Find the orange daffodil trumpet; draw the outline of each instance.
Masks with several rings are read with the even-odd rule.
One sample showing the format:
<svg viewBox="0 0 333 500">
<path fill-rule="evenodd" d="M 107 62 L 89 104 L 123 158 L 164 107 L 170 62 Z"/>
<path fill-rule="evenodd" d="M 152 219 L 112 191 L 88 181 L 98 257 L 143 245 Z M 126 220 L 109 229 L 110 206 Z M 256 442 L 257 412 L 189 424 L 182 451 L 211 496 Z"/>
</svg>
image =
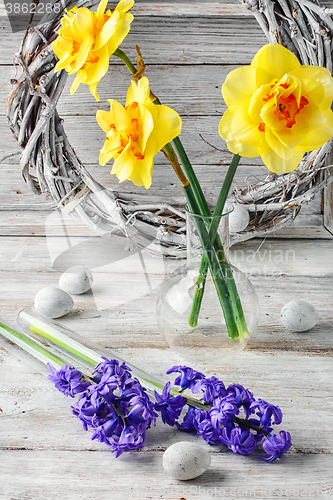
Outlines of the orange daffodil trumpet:
<svg viewBox="0 0 333 500">
<path fill-rule="evenodd" d="M 182 122 L 180 116 L 173 110 L 165 105 L 154 105 L 150 98 L 149 80 L 144 76 L 137 84 L 132 81 L 131 86 L 128 90 L 125 108 L 115 100 L 109 100 L 110 106 L 110 111 L 99 110 L 96 116 L 98 123 L 106 134 L 106 140 L 100 152 L 99 162 L 103 167 L 109 160 L 115 159 L 111 173 L 116 175 L 121 183 L 128 179 L 138 186 L 145 186 L 147 190 L 151 184 L 151 178 L 154 162 L 153 158 L 165 145 L 180 134 Z"/>
<path fill-rule="evenodd" d="M 222 93 L 228 108 L 220 121 L 219 132 L 222 138 L 227 141 L 228 149 L 235 154 L 246 157 L 260 156 L 268 169 L 275 173 L 286 173 L 296 169 L 304 154 L 319 148 L 333 136 L 333 114 L 330 107 L 333 96 L 333 78 L 326 68 L 315 66 L 301 65 L 295 55 L 279 44 L 268 44 L 261 48 L 254 58 L 250 66 L 241 67 L 230 72 L 222 88 Z"/>
<path fill-rule="evenodd" d="M 104 13 L 108 0 L 101 0 L 95 13 L 91 12 L 88 8 L 80 8 L 74 7 L 63 16 L 61 22 L 62 26 L 58 32 L 58 37 L 52 44 L 52 48 L 59 60 L 54 68 L 56 72 L 64 69 L 70 74 L 78 73 L 71 86 L 70 91 L 72 95 L 77 89 L 80 83 L 88 84 L 90 92 L 99 102 L 99 97 L 96 91 L 96 86 L 108 70 L 109 58 L 113 54 L 129 32 L 131 23 L 134 15 L 126 12 L 134 5 L 134 0 L 121 0 L 113 12 L 109 10 Z"/>
</svg>

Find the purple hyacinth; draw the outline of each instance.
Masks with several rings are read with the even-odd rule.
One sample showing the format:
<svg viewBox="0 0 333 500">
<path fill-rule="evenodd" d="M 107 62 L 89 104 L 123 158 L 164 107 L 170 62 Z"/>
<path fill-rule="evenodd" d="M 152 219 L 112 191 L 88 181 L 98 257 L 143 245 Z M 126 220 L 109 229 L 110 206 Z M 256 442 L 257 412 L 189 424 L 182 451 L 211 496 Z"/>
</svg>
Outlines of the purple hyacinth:
<svg viewBox="0 0 333 500">
<path fill-rule="evenodd" d="M 245 414 L 247 418 L 251 415 L 252 411 L 251 409 L 251 405 L 255 400 L 254 396 L 250 391 L 239 384 L 230 384 L 226 391 L 228 395 L 232 395 L 238 407 L 243 407 Z"/>
<path fill-rule="evenodd" d="M 273 433 L 267 436 L 267 438 L 262 441 L 262 447 L 266 453 L 270 454 L 269 458 L 261 456 L 266 462 L 271 462 L 281 457 L 281 455 L 289 450 L 292 445 L 290 433 L 285 431 L 281 430 L 278 435 Z"/>
<path fill-rule="evenodd" d="M 114 359 L 110 360 L 104 357 L 103 358 L 104 361 L 100 363 L 96 366 L 94 370 L 95 380 L 98 382 L 103 378 L 107 380 L 111 377 L 115 377 L 121 381 L 123 384 L 127 379 L 131 378 L 130 368 L 123 362 L 120 364 L 118 360 Z"/>
<path fill-rule="evenodd" d="M 74 414 L 78 416 L 82 423 L 85 430 L 89 429 L 93 430 L 92 439 L 96 439 L 111 447 L 112 451 L 118 456 L 124 451 L 128 451 L 142 447 L 147 428 L 155 424 L 157 414 L 155 413 L 153 404 L 139 381 L 131 376 L 130 370 L 124 363 L 120 364 L 117 360 L 105 360 L 98 365 L 96 369 L 98 383 L 89 387 L 89 391 L 83 394 L 72 408 Z"/>
<path fill-rule="evenodd" d="M 192 388 L 194 394 L 200 390 L 204 391 L 203 392 L 203 398 L 206 403 L 213 403 L 214 400 L 218 398 L 222 398 L 226 396 L 227 392 L 224 385 L 222 381 L 218 380 L 215 376 L 208 378 L 203 378 Z"/>
<path fill-rule="evenodd" d="M 125 451 L 135 450 L 143 446 L 146 431 L 150 426 L 155 424 L 157 415 L 156 411 L 160 412 L 163 422 L 171 426 L 175 425 L 180 430 L 188 432 L 194 431 L 210 444 L 224 444 L 235 453 L 246 455 L 256 449 L 257 443 L 262 442 L 262 446 L 268 457 L 260 457 L 269 462 L 278 458 L 291 447 L 290 434 L 281 430 L 279 434 L 272 434 L 271 425 L 281 423 L 282 413 L 279 407 L 260 399 L 256 400 L 249 390 L 238 384 L 230 384 L 226 390 L 224 383 L 215 377 L 206 378 L 202 373 L 185 366 L 173 366 L 167 373 L 179 372 L 175 382 L 182 390 L 190 389 L 193 394 L 202 393 L 196 400 L 189 396 L 177 395 L 172 397 L 171 382 L 165 385 L 161 395 L 155 391 L 156 404 L 153 404 L 144 388 L 137 379 L 132 376 L 130 368 L 122 361 L 104 359 L 95 369 L 92 383 L 82 381 L 83 375 L 73 367 L 65 365 L 59 371 L 49 364 L 50 373 L 49 378 L 61 392 L 72 397 L 79 393 L 83 393 L 72 407 L 73 413 L 80 419 L 85 430 L 91 429 L 93 438 L 111 447 L 117 458 Z M 178 420 L 186 403 L 189 407 L 181 423 Z"/>
<path fill-rule="evenodd" d="M 260 418 L 260 423 L 261 427 L 265 429 L 271 425 L 271 420 L 274 416 L 273 424 L 276 425 L 280 424 L 282 421 L 282 413 L 281 409 L 277 406 L 271 404 L 261 399 L 257 399 L 259 400 L 252 402 L 250 408 L 253 413 L 257 410 L 257 414 Z"/>
<path fill-rule="evenodd" d="M 83 376 L 81 372 L 73 367 L 66 365 L 62 366 L 58 371 L 52 364 L 48 363 L 47 365 L 50 373 L 50 375 L 48 375 L 48 379 L 53 382 L 56 388 L 65 395 L 74 398 L 76 394 L 83 392 L 91 385 L 91 383 L 82 381 Z"/>
<path fill-rule="evenodd" d="M 237 405 L 233 396 L 230 395 L 223 398 L 218 398 L 214 401 L 214 405 L 209 412 L 210 417 L 214 428 L 218 428 L 222 425 L 226 425 L 239 413 L 239 409 Z"/>
<path fill-rule="evenodd" d="M 167 382 L 163 390 L 161 395 L 155 391 L 155 395 L 156 401 L 154 408 L 156 411 L 161 412 L 161 417 L 163 422 L 171 426 L 175 425 L 175 421 L 179 418 L 182 410 L 186 403 L 186 399 L 180 395 L 174 397 L 170 395 L 170 382 Z"/>
<path fill-rule="evenodd" d="M 249 429 L 244 428 L 240 427 L 236 427 L 231 421 L 229 424 L 222 429 L 221 437 L 221 441 L 229 447 L 233 452 L 238 453 L 245 455 L 250 453 L 256 449 L 257 442 L 254 436 Z"/>
<path fill-rule="evenodd" d="M 178 372 L 181 374 L 175 379 L 174 384 L 181 387 L 183 390 L 194 387 L 198 380 L 205 378 L 202 373 L 195 370 L 191 368 L 186 366 L 177 365 L 174 366 L 166 372 L 168 374 Z"/>
<path fill-rule="evenodd" d="M 84 430 L 95 429 L 104 424 L 109 417 L 110 409 L 103 399 L 99 401 L 98 404 L 92 404 L 91 400 L 88 394 L 84 392 L 72 408 L 73 414 L 77 416 L 81 420 Z"/>
</svg>

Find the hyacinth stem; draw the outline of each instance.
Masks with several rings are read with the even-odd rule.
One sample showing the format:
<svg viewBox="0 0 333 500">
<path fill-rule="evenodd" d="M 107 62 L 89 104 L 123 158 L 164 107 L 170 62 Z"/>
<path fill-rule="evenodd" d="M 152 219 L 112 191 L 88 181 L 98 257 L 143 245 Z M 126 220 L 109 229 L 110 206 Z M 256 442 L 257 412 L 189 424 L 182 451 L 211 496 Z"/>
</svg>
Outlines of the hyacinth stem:
<svg viewBox="0 0 333 500">
<path fill-rule="evenodd" d="M 45 365 L 50 362 L 59 369 L 66 363 L 61 358 L 55 355 L 40 344 L 34 341 L 25 335 L 17 331 L 1 322 L 0 323 L 0 334 L 18 346 L 38 360 L 45 364 Z"/>
<path fill-rule="evenodd" d="M 24 332 L 26 331 L 28 335 L 32 335 L 46 340 L 50 343 L 50 347 L 56 345 L 74 358 L 76 362 L 85 364 L 90 369 L 103 361 L 103 357 L 116 359 L 120 362 L 124 362 L 131 370 L 133 374 L 139 381 L 150 393 L 153 397 L 156 389 L 162 391 L 164 387 L 164 383 L 122 359 L 119 355 L 88 340 L 84 339 L 74 332 L 58 323 L 43 317 L 30 308 L 26 308 L 19 313 L 18 318 L 18 323 Z M 207 405 L 189 396 L 185 396 L 189 405 L 202 409 L 207 409 Z M 171 395 L 175 396 L 181 393 L 177 388 L 171 388 Z M 22 337 L 27 338 L 25 333 L 21 334 L 17 332 L 15 338 Z M 29 339 L 32 345 L 39 345 L 35 341 Z M 60 360 L 59 367 L 65 365 L 64 361 Z"/>
</svg>

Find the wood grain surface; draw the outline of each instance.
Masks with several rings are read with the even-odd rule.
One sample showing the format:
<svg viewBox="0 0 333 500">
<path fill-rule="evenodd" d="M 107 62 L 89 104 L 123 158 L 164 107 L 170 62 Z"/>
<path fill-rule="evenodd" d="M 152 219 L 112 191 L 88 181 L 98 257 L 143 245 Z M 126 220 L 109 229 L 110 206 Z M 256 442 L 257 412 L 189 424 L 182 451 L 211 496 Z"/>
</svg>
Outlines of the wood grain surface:
<svg viewBox="0 0 333 500">
<path fill-rule="evenodd" d="M 184 434 L 160 423 L 148 431 L 143 449 L 115 458 L 105 446 L 91 439 L 71 412 L 71 400 L 62 396 L 36 368 L 19 359 L 7 341 L 0 339 L 0 499 L 11 500 L 95 499 L 136 500 L 154 499 L 177 500 L 244 498 L 333 498 L 333 433 L 332 377 L 333 373 L 333 263 L 332 259 L 333 243 L 324 227 L 321 194 L 311 203 L 304 207 L 294 224 L 272 238 L 251 241 L 232 247 L 230 260 L 249 276 L 259 296 L 261 311 L 258 331 L 246 348 L 233 360 L 220 360 L 212 366 L 199 365 L 195 368 L 220 377 L 226 384 L 236 382 L 248 387 L 255 395 L 280 406 L 284 414 L 283 428 L 291 433 L 294 447 L 279 461 L 269 465 L 261 460 L 259 451 L 248 457 L 233 454 L 223 446 L 209 446 L 197 436 Z M 0 99 L 2 106 L 0 120 L 0 319 L 14 327 L 20 309 L 32 305 L 35 294 L 44 287 L 57 285 L 60 274 L 74 264 L 83 264 L 90 268 L 94 278 L 91 292 L 75 298 L 72 312 L 60 320 L 63 324 L 127 359 L 132 363 L 167 382 L 165 371 L 178 361 L 158 332 L 155 311 L 157 293 L 163 279 L 182 262 L 152 257 L 145 252 L 129 251 L 127 240 L 116 236 L 109 239 L 99 238 L 78 219 L 61 214 L 46 195 L 37 196 L 29 192 L 19 170 L 20 151 L 7 126 L 4 107 L 14 72 L 11 62 L 23 33 L 12 33 L 2 6 L 0 13 Z M 266 40 L 255 20 L 238 0 L 223 2 L 137 1 L 134 8 L 136 19 L 123 47 L 134 58 L 134 44 L 139 43 L 147 65 L 147 73 L 162 102 L 173 107 L 182 115 L 184 125 L 183 140 L 207 195 L 216 195 L 231 156 L 215 131 L 224 108 L 220 88 L 227 73 L 238 65 L 247 64 Z M 118 191 L 134 192 L 131 183 L 118 184 L 107 168 L 98 166 L 98 152 L 104 140 L 93 117 L 98 109 L 107 109 L 106 99 L 113 98 L 123 101 L 129 78 L 124 69 L 116 62 L 100 85 L 101 102 L 96 105 L 83 84 L 74 96 L 69 95 L 69 80 L 58 108 L 75 150 L 99 182 Z M 196 442 L 207 448 L 212 458 L 211 468 L 199 478 L 186 482 L 174 480 L 164 473 L 162 465 L 163 450 L 179 440 Z M 320 318 L 318 325 L 309 332 L 291 333 L 280 323 L 280 311 L 285 303 L 296 298 L 306 300 L 317 308 Z M 151 192 L 180 197 L 182 191 L 161 154 L 156 159 Z M 242 159 L 235 181 L 238 186 L 268 173 L 257 159 Z"/>
</svg>

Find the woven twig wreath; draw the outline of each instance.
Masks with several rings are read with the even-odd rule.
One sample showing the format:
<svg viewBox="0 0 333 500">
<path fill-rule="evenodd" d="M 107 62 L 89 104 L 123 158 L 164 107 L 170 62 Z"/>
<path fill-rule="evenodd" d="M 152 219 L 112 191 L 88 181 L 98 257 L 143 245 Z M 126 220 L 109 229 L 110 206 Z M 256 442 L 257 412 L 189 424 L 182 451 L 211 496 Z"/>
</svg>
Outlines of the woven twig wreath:
<svg viewBox="0 0 333 500">
<path fill-rule="evenodd" d="M 13 87 L 8 100 L 8 117 L 10 128 L 23 150 L 21 165 L 24 178 L 34 193 L 49 193 L 65 213 L 76 213 L 90 227 L 101 235 L 110 235 L 116 231 L 126 235 L 139 247 L 149 247 L 150 251 L 174 257 L 182 256 L 185 248 L 185 225 L 183 207 L 165 204 L 165 199 L 147 195 L 135 195 L 135 202 L 129 194 L 121 194 L 105 188 L 95 181 L 77 157 L 69 142 L 57 110 L 57 103 L 62 92 L 67 78 L 67 72 L 53 73 L 56 60 L 51 44 L 54 40 L 64 8 L 73 3 L 61 1 L 53 4 L 53 11 L 45 23 L 27 30 L 14 61 L 22 68 L 21 75 L 13 81 Z M 298 214 L 302 204 L 308 201 L 328 183 L 325 167 L 325 160 L 331 148 L 331 141 L 316 151 L 305 155 L 297 170 L 291 173 L 274 176 L 270 175 L 263 181 L 232 193 L 230 200 L 235 203 L 243 204 L 250 211 L 250 221 L 247 228 L 233 237 L 232 242 L 241 241 L 257 236 L 262 236 L 281 227 Z M 248 0 L 243 3 L 251 10 L 270 42 L 281 43 L 297 55 L 302 64 L 325 66 L 332 74 L 332 57 L 333 9 L 322 8 L 317 3 L 306 0 Z M 76 6 L 92 8 L 97 3 L 92 0 L 80 0 Z"/>
</svg>

